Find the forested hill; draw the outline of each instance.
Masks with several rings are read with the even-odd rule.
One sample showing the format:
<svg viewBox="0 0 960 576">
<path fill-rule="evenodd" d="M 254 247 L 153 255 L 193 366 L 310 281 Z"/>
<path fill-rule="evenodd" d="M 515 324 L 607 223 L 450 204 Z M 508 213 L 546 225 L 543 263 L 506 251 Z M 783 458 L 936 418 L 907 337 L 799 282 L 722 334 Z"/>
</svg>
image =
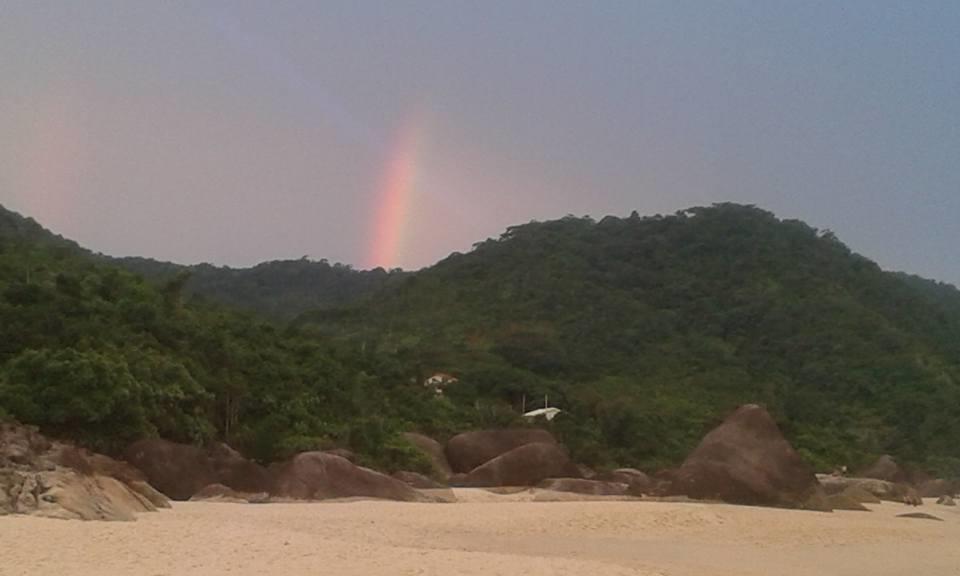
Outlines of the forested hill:
<svg viewBox="0 0 960 576">
<path fill-rule="evenodd" d="M 560 220 L 512 227 L 502 236 L 413 274 L 369 273 L 387 281 L 350 291 L 368 294 L 354 302 L 305 314 L 285 328 L 215 303 L 186 297 L 183 269 L 156 264 L 152 282 L 43 229 L 33 221 L 0 209 L 0 419 L 4 414 L 109 451 L 148 434 L 199 442 L 221 438 L 265 462 L 310 447 L 348 446 L 379 467 L 416 467 L 416 454 L 399 437 L 401 431 L 417 429 L 440 438 L 469 428 L 517 423 L 521 409 L 537 407 L 544 395 L 565 412 L 551 425 L 580 461 L 599 467 L 628 465 L 650 469 L 677 464 L 716 421 L 739 403 L 760 402 L 769 406 L 795 445 L 822 470 L 842 463 L 853 467 L 883 452 L 960 477 L 960 293 L 951 286 L 886 271 L 848 249 L 833 235 L 752 207 L 727 204 L 688 210 L 672 216 Z M 235 276 L 271 287 L 255 296 L 268 303 L 293 285 L 291 301 L 307 302 L 311 276 L 292 263 L 265 265 Z M 435 370 L 460 377 L 437 399 L 419 383 Z M 234 275 L 226 272 L 218 294 L 231 293 Z M 287 272 L 303 280 L 286 282 Z"/>
<path fill-rule="evenodd" d="M 208 300 L 257 313 L 270 320 L 289 321 L 305 311 L 330 308 L 347 304 L 399 280 L 405 273 L 398 271 L 386 271 L 381 268 L 368 271 L 360 271 L 339 263 L 331 264 L 325 260 L 313 261 L 308 259 L 271 261 L 249 268 L 218 267 L 207 264 L 185 266 L 143 258 L 115 258 L 116 263 L 155 282 L 167 282 L 180 275 L 187 275 L 184 289 L 187 294 L 200 296 Z"/>
<path fill-rule="evenodd" d="M 943 468 L 960 465 L 960 294 L 954 287 L 886 271 L 851 251 L 832 234 L 747 206 L 727 204 L 688 210 L 669 217 L 575 218 L 511 227 L 501 238 L 480 243 L 469 254 L 456 254 L 376 296 L 343 309 L 305 315 L 297 323 L 319 334 L 354 340 L 369 348 L 417 357 L 429 368 L 456 373 L 462 382 L 451 394 L 466 403 L 481 399 L 518 409 L 523 399 L 550 394 L 551 402 L 570 412 L 566 422 L 579 453 L 618 462 L 674 462 L 713 419 L 740 402 L 757 401 L 768 404 L 803 451 L 820 466 L 857 463 L 868 455 L 888 452 Z"/>
<path fill-rule="evenodd" d="M 188 266 L 141 257 L 115 258 L 90 252 L 73 242 L 45 229 L 35 221 L 0 207 L 0 238 L 15 239 L 49 247 L 57 247 L 64 251 L 102 260 L 106 265 L 118 265 L 161 286 L 178 279 L 183 283 L 182 290 L 187 297 L 198 296 L 209 301 L 256 313 L 269 320 L 286 322 L 306 311 L 336 307 L 352 302 L 401 279 L 406 273 L 399 271 L 386 271 L 381 268 L 367 271 L 356 270 L 347 265 L 305 259 L 271 261 L 249 268 L 230 268 L 204 264 Z"/>
<path fill-rule="evenodd" d="M 23 216 L 15 212 L 6 209 L 0 204 L 0 241 L 8 245 L 15 243 L 22 246 L 28 245 L 32 246 L 55 247 L 65 251 L 72 251 L 78 253 L 86 252 L 74 242 L 66 239 L 47 230 L 31 218 Z"/>
<path fill-rule="evenodd" d="M 174 440 L 201 443 L 220 439 L 263 461 L 283 458 L 301 450 L 348 446 L 370 465 L 390 470 L 424 465 L 413 448 L 403 442 L 400 432 L 417 428 L 436 435 L 450 433 L 458 426 L 474 426 L 470 412 L 460 413 L 449 405 L 439 408 L 433 396 L 416 383 L 412 369 L 393 356 L 365 353 L 308 337 L 218 305 L 184 297 L 182 275 L 156 285 L 42 228 L 36 222 L 0 208 L 0 420 L 11 417 L 40 427 L 48 435 L 73 439 L 102 451 L 118 451 L 136 439 L 157 435 Z"/>
</svg>

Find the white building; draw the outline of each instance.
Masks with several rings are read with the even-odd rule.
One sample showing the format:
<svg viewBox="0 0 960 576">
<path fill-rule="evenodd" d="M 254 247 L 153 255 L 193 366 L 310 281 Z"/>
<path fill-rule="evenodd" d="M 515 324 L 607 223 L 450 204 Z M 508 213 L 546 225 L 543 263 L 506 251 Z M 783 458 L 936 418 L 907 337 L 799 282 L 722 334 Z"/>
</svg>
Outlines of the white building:
<svg viewBox="0 0 960 576">
<path fill-rule="evenodd" d="M 441 372 L 438 372 L 428 378 L 424 382 L 424 386 L 433 390 L 438 395 L 442 395 L 446 387 L 459 381 L 457 378 L 450 374 Z"/>
<path fill-rule="evenodd" d="M 547 407 L 530 411 L 523 414 L 523 417 L 532 420 L 542 417 L 551 422 L 563 410 L 553 407 Z"/>
</svg>

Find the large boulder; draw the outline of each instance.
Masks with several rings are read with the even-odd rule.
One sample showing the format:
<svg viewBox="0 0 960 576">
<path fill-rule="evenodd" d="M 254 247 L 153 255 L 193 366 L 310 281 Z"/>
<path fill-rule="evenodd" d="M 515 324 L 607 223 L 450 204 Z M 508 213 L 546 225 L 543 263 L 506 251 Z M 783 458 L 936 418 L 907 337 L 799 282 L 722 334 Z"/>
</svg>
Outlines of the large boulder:
<svg viewBox="0 0 960 576">
<path fill-rule="evenodd" d="M 246 458 L 225 443 L 214 443 L 205 448 L 177 443 L 162 439 L 145 439 L 132 444 L 125 452 L 126 459 L 141 472 L 152 485 L 174 500 L 187 500 L 206 486 L 213 484 L 222 484 L 234 490 L 246 493 L 261 493 L 269 490 L 271 480 L 266 468 Z"/>
<path fill-rule="evenodd" d="M 883 455 L 870 465 L 856 474 L 857 477 L 877 479 L 897 483 L 905 483 L 909 482 L 910 478 L 906 471 L 900 466 L 892 456 L 888 455 Z"/>
<path fill-rule="evenodd" d="M 477 467 L 501 455 L 521 446 L 534 443 L 549 444 L 556 444 L 556 440 L 548 431 L 534 428 L 519 428 L 515 429 L 497 429 L 466 432 L 453 437 L 448 442 L 445 449 L 445 454 L 453 473 L 469 473 Z"/>
<path fill-rule="evenodd" d="M 443 446 L 435 440 L 427 436 L 417 433 L 409 432 L 402 435 L 406 440 L 426 456 L 431 461 L 431 476 L 440 481 L 447 481 L 453 473 L 450 465 L 445 454 Z"/>
<path fill-rule="evenodd" d="M 955 507 L 956 503 L 952 497 L 948 495 L 943 495 L 938 498 L 936 503 L 940 505 Z"/>
<path fill-rule="evenodd" d="M 125 453 L 125 459 L 145 474 L 150 484 L 167 496 L 175 500 L 187 500 L 205 486 L 218 482 L 217 474 L 212 461 L 206 451 L 196 446 L 181 444 L 154 438 L 139 441 L 128 447 Z"/>
<path fill-rule="evenodd" d="M 786 440 L 773 419 L 765 409 L 757 405 L 746 405 L 739 408 L 720 425 L 707 435 L 676 472 L 670 488 L 673 493 L 697 499 L 721 500 L 729 503 L 811 509 L 829 509 L 812 468 Z"/>
<path fill-rule="evenodd" d="M 923 505 L 923 501 L 916 489 L 911 486 L 907 485 L 900 485 L 904 487 L 904 492 L 903 496 L 900 500 L 905 504 L 915 506 L 919 506 Z"/>
<path fill-rule="evenodd" d="M 958 482 L 942 479 L 931 479 L 917 485 L 917 490 L 920 496 L 924 498 L 938 498 L 942 496 L 953 496 L 958 494 Z"/>
<path fill-rule="evenodd" d="M 551 478 L 541 482 L 537 487 L 547 490 L 597 496 L 623 496 L 627 494 L 628 484 L 624 483 L 572 478 Z"/>
<path fill-rule="evenodd" d="M 405 483 L 375 471 L 354 465 L 344 458 L 322 452 L 306 452 L 297 455 L 285 462 L 276 464 L 269 468 L 272 478 L 271 495 L 276 497 L 310 500 L 318 500 L 349 497 L 365 497 L 405 501 L 417 501 L 422 499 L 414 489 Z"/>
<path fill-rule="evenodd" d="M 85 476 L 71 469 L 60 468 L 53 470 L 38 472 L 0 472 L 0 514 L 22 514 L 63 519 L 131 521 L 136 519 L 135 513 L 156 511 L 156 507 L 149 501 L 118 480 L 104 476 Z"/>
<path fill-rule="evenodd" d="M 112 477 L 128 484 L 140 481 L 146 481 L 145 475 L 135 467 L 127 463 L 68 444 L 60 444 L 51 451 L 52 459 L 57 465 L 72 469 L 82 474 L 94 474 Z"/>
<path fill-rule="evenodd" d="M 473 469 L 464 480 L 464 485 L 478 487 L 501 486 L 533 486 L 548 478 L 576 478 L 580 475 L 578 468 L 570 459 L 565 450 L 555 443 L 537 442 L 523 445 L 498 456 Z"/>
<path fill-rule="evenodd" d="M 121 461 L 71 445 L 61 445 L 53 451 L 54 459 L 57 465 L 72 469 L 82 475 L 91 476 L 104 476 L 113 478 L 123 483 L 134 492 L 145 499 L 156 508 L 172 508 L 169 499 L 148 483 L 145 475 L 138 469 L 127 462 Z"/>
<path fill-rule="evenodd" d="M 224 443 L 216 443 L 208 447 L 207 451 L 217 482 L 239 492 L 248 493 L 259 493 L 268 491 L 270 487 L 270 477 L 265 468 L 254 462 L 245 458 L 238 452 Z"/>
<path fill-rule="evenodd" d="M 155 511 L 159 505 L 168 504 L 161 496 L 156 503 L 147 496 L 151 491 L 147 485 L 135 489 L 120 479 L 104 474 L 107 469 L 123 469 L 124 465 L 105 456 L 89 453 L 72 445 L 48 440 L 38 432 L 36 428 L 7 423 L 0 425 L 0 514 L 22 514 L 65 519 L 98 520 L 134 520 L 137 513 Z M 130 479 L 130 483 L 142 481 Z"/>
</svg>

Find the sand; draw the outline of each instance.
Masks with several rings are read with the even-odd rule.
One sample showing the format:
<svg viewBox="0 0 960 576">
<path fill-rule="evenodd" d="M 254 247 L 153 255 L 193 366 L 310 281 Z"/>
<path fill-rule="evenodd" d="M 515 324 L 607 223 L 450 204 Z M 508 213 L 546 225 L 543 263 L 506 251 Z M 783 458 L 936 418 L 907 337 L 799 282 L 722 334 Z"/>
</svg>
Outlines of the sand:
<svg viewBox="0 0 960 576">
<path fill-rule="evenodd" d="M 696 503 L 675 503 L 604 500 L 543 502 L 528 491 L 497 496 L 484 491 L 458 491 L 459 504 L 418 504 L 369 501 L 275 504 L 175 503 L 172 510 L 142 515 L 133 523 L 80 522 L 21 517 L 0 517 L 0 575 L 257 575 L 268 574 L 311 575 L 685 575 L 736 576 L 805 575 L 960 575 L 960 510 L 928 503 L 918 510 L 895 504 L 871 505 L 872 512 L 836 512 L 831 514 Z M 895 515 L 920 510 L 944 518 L 944 522 L 899 518 Z"/>
</svg>

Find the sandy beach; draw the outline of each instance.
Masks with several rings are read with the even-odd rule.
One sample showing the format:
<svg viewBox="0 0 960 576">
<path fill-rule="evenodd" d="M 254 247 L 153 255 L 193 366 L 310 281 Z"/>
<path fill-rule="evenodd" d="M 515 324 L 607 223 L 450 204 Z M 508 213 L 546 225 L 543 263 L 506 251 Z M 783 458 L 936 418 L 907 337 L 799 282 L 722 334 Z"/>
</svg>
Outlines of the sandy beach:
<svg viewBox="0 0 960 576">
<path fill-rule="evenodd" d="M 370 501 L 252 505 L 223 503 L 175 503 L 173 510 L 141 515 L 135 523 L 83 522 L 8 516 L 0 519 L 1 575 L 251 575 L 270 574 L 397 575 L 501 575 L 540 574 L 740 576 L 753 575 L 960 575 L 960 510 L 929 504 L 919 509 L 942 518 L 944 522 L 899 518 L 895 515 L 918 510 L 890 503 L 871 506 L 873 512 L 818 513 L 714 504 L 610 501 L 536 502 L 530 492 L 501 496 L 479 491 L 460 491 L 457 504 L 417 504 Z"/>
</svg>

